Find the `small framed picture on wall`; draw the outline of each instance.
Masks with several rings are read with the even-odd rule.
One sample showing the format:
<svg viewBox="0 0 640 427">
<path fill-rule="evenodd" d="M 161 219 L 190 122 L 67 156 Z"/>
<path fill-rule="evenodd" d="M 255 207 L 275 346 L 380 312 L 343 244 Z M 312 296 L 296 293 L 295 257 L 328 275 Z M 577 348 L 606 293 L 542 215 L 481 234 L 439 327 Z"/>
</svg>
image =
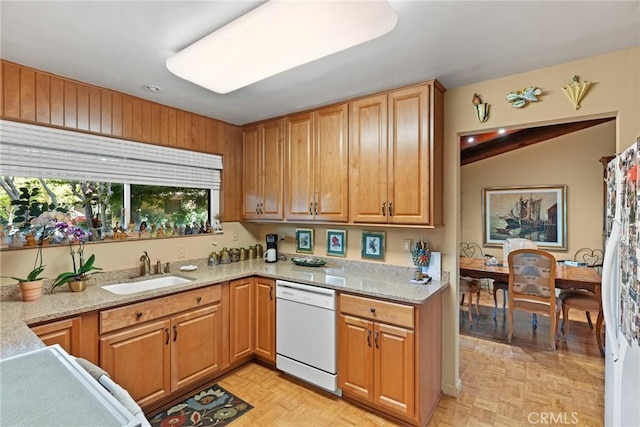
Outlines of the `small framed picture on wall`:
<svg viewBox="0 0 640 427">
<path fill-rule="evenodd" d="M 301 253 L 313 253 L 314 249 L 313 229 L 296 228 L 295 234 L 296 244 L 296 252 Z"/>
<path fill-rule="evenodd" d="M 384 260 L 385 242 L 385 232 L 377 232 L 363 231 L 362 236 L 362 248 L 361 257 L 371 259 Z"/>
<path fill-rule="evenodd" d="M 346 255 L 346 230 L 339 230 L 327 229 L 327 255 L 343 257 L 347 256 Z"/>
</svg>

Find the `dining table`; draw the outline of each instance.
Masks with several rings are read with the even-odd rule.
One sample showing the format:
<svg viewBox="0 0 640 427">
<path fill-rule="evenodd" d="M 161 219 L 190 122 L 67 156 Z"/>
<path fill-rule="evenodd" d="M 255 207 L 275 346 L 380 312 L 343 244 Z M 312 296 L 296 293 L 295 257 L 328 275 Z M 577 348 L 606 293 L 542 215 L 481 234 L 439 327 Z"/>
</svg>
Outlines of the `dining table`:
<svg viewBox="0 0 640 427">
<path fill-rule="evenodd" d="M 556 267 L 555 287 L 559 289 L 583 289 L 594 293 L 600 296 L 601 276 L 593 267 L 574 266 L 558 263 Z M 504 282 L 508 282 L 509 278 L 509 268 L 501 263 L 494 265 L 488 265 L 486 259 L 482 258 L 460 257 L 460 262 L 459 266 L 460 276 L 470 277 L 480 279 L 492 279 Z"/>
</svg>

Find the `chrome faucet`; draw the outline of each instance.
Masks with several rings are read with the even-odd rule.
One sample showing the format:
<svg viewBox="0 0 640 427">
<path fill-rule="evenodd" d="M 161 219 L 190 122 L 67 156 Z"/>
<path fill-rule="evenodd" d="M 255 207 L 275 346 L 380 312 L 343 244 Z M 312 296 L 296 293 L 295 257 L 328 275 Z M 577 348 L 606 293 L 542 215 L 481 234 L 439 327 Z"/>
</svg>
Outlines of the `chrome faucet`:
<svg viewBox="0 0 640 427">
<path fill-rule="evenodd" d="M 143 251 L 144 253 L 140 258 L 140 276 L 146 276 L 150 275 L 151 266 L 150 265 L 150 258 L 148 255 L 147 251 Z"/>
</svg>

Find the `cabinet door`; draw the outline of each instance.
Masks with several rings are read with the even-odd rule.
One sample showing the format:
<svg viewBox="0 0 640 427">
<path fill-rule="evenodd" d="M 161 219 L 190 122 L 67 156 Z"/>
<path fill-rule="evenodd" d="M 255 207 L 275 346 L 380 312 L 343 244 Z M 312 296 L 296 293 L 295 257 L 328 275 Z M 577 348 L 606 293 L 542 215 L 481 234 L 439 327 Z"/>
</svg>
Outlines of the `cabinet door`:
<svg viewBox="0 0 640 427">
<path fill-rule="evenodd" d="M 258 210 L 259 203 L 261 202 L 260 189 L 261 178 L 260 175 L 261 171 L 260 144 L 260 135 L 259 126 L 252 126 L 244 129 L 243 136 L 243 161 L 242 168 L 243 174 L 242 191 L 243 195 L 242 210 L 242 219 L 255 219 L 259 217 Z"/>
<path fill-rule="evenodd" d="M 338 370 L 339 384 L 343 391 L 372 401 L 374 395 L 373 350 L 373 322 L 346 315 L 341 315 L 339 325 Z"/>
<path fill-rule="evenodd" d="M 283 146 L 284 142 L 283 131 L 283 119 L 273 120 L 262 125 L 263 133 L 262 150 L 261 154 L 263 183 L 260 211 L 260 218 L 267 219 L 283 219 Z"/>
<path fill-rule="evenodd" d="M 430 170 L 430 158 L 433 154 L 429 138 L 429 115 L 429 85 L 420 85 L 394 91 L 389 93 L 389 105 L 388 114 L 389 132 L 388 171 L 389 185 L 388 218 L 390 223 L 405 224 L 429 224 L 431 175 Z"/>
<path fill-rule="evenodd" d="M 255 284 L 255 313 L 254 336 L 254 349 L 256 356 L 269 362 L 275 362 L 275 284 L 274 280 L 262 278 L 254 278 Z"/>
<path fill-rule="evenodd" d="M 315 144 L 314 158 L 315 166 L 314 189 L 314 212 L 316 220 L 331 221 L 348 221 L 348 205 L 349 195 L 348 180 L 349 176 L 348 149 L 348 105 L 344 104 L 315 111 Z"/>
<path fill-rule="evenodd" d="M 407 415 L 413 416 L 415 411 L 414 348 L 414 332 L 408 329 L 377 323 L 374 329 L 374 366 L 375 402 L 385 407 Z"/>
<path fill-rule="evenodd" d="M 313 113 L 303 113 L 287 117 L 287 142 L 286 147 L 287 157 L 286 204 L 286 219 L 291 220 L 309 220 L 314 218 L 314 178 L 313 127 Z"/>
<path fill-rule="evenodd" d="M 387 132 L 387 95 L 383 94 L 352 101 L 350 107 L 349 162 L 350 166 L 349 185 L 349 207 L 352 222 L 383 223 L 387 222 Z"/>
<path fill-rule="evenodd" d="M 47 346 L 58 344 L 69 354 L 79 357 L 80 345 L 81 317 L 72 318 L 58 321 L 30 328 L 40 339 Z"/>
<path fill-rule="evenodd" d="M 83 358 L 97 365 L 99 364 L 98 316 L 98 312 L 90 312 L 71 318 L 52 322 L 36 326 L 31 327 L 32 331 L 48 346 L 56 344 L 60 345 L 66 352 L 74 356 Z"/>
<path fill-rule="evenodd" d="M 170 333 L 171 323 L 168 319 L 130 328 L 122 332 L 105 336 L 100 339 L 100 365 L 110 376 L 117 383 L 127 390 L 134 400 L 141 406 L 146 406 L 162 398 L 169 396 L 171 387 L 170 376 Z"/>
<path fill-rule="evenodd" d="M 253 278 L 242 279 L 231 281 L 229 285 L 230 293 L 230 305 L 229 309 L 230 323 L 230 341 L 229 345 L 230 357 L 230 362 L 233 363 L 249 356 L 253 353 L 253 321 L 254 317 L 253 304 Z"/>
<path fill-rule="evenodd" d="M 220 355 L 221 331 L 220 304 L 211 306 L 189 312 L 172 318 L 171 357 L 171 393 L 214 373 L 221 368 Z"/>
</svg>

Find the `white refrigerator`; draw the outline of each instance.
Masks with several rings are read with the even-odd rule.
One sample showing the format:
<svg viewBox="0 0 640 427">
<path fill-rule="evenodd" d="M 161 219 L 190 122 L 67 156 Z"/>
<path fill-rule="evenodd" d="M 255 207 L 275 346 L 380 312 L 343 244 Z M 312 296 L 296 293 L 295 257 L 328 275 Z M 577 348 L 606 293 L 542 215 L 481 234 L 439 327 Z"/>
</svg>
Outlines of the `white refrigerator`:
<svg viewBox="0 0 640 427">
<path fill-rule="evenodd" d="M 608 165 L 606 182 L 607 186 L 606 221 L 607 241 L 602 273 L 602 298 L 606 329 L 605 360 L 605 427 L 640 427 L 640 246 L 640 188 L 638 176 L 639 172 L 640 138 L 637 142 L 615 158 Z"/>
</svg>

